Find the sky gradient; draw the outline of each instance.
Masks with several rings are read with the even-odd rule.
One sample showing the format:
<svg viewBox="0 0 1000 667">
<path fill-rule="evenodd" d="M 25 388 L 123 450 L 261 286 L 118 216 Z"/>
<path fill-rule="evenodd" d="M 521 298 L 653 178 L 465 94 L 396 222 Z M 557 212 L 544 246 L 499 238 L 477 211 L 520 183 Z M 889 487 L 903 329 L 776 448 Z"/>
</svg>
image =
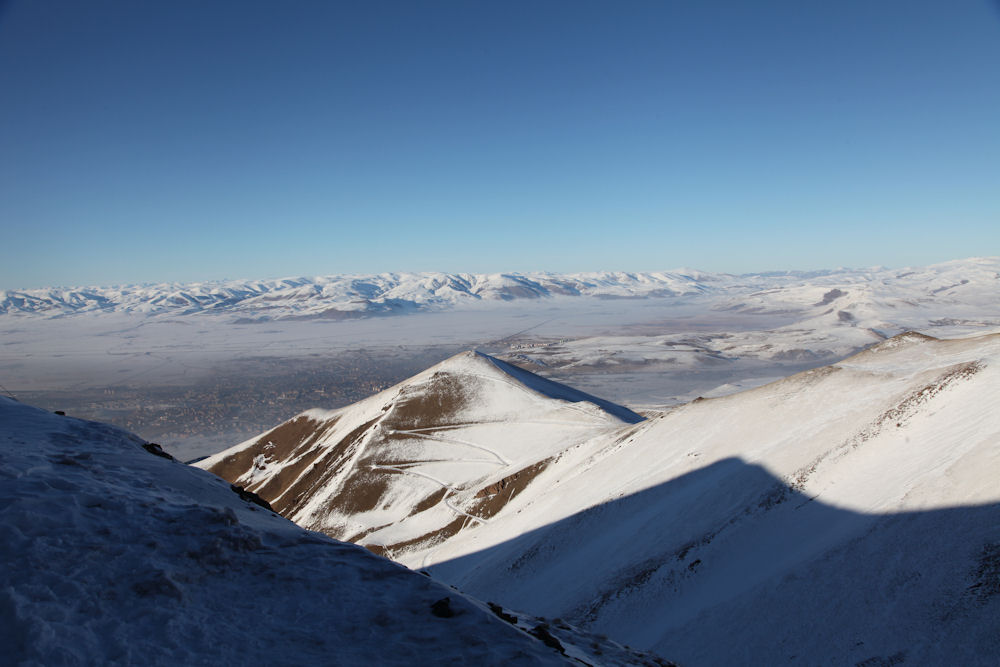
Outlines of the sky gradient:
<svg viewBox="0 0 1000 667">
<path fill-rule="evenodd" d="M 400 271 L 658 270 L 686 266 L 715 271 L 918 265 L 971 256 L 1000 254 L 1000 8 L 988 0 L 801 2 L 370 2 L 16 1 L 0 6 L 0 289 L 51 286 Z"/>
</svg>

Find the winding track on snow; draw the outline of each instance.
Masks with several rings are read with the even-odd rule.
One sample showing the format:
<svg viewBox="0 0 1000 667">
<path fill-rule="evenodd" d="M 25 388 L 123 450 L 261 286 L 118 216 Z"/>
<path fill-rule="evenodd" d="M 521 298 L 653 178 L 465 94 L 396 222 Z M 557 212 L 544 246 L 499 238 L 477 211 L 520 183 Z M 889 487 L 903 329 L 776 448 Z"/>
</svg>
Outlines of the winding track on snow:
<svg viewBox="0 0 1000 667">
<path fill-rule="evenodd" d="M 417 433 L 405 430 L 383 429 L 387 435 L 400 434 L 408 435 L 417 438 L 457 444 L 463 445 L 487 452 L 496 458 L 499 464 L 503 466 L 510 465 L 510 462 L 500 454 L 491 448 L 471 442 L 459 439 L 432 435 L 424 433 Z"/>
<path fill-rule="evenodd" d="M 427 479 L 440 485 L 446 492 L 442 500 L 448 508 L 456 514 L 465 517 L 466 521 L 471 520 L 483 524 L 487 524 L 490 520 L 475 516 L 464 511 L 454 505 L 449 498 L 451 494 L 455 493 L 455 489 L 445 482 L 433 476 L 417 471 L 408 470 L 405 468 L 414 465 L 418 465 L 423 462 L 415 462 L 404 466 L 398 466 L 374 464 L 369 467 L 373 470 L 391 470 L 398 473 L 412 475 Z M 429 560 L 437 550 L 437 547 L 426 552 L 420 566 L 425 569 Z M 477 462 L 475 461 L 453 461 L 456 462 Z M 466 526 L 463 522 L 463 528 Z"/>
<path fill-rule="evenodd" d="M 488 453 L 496 460 L 480 459 L 464 459 L 424 460 L 392 465 L 374 463 L 369 466 L 373 470 L 390 470 L 397 473 L 411 475 L 432 481 L 447 490 L 441 501 L 456 515 L 481 524 L 487 524 L 490 520 L 473 515 L 456 506 L 449 498 L 458 491 L 448 483 L 431 475 L 411 469 L 420 465 L 436 463 L 480 463 L 496 465 L 502 468 L 511 466 L 511 461 L 492 448 L 469 440 L 440 435 L 440 431 L 452 431 L 469 427 L 493 425 L 498 423 L 484 421 L 433 427 L 426 427 L 411 429 L 396 429 L 381 427 L 386 436 L 398 435 L 470 447 Z M 568 400 L 549 396 L 558 403 L 557 409 L 567 409 L 586 416 L 586 421 L 550 420 L 528 420 L 516 422 L 520 424 L 537 424 L 571 426 L 585 428 L 600 424 L 607 424 L 606 420 Z M 514 381 L 478 373 L 461 373 L 465 376 L 474 377 L 507 385 L 535 397 L 545 394 Z M 425 567 L 437 549 L 430 549 L 424 556 L 421 567 Z"/>
<path fill-rule="evenodd" d="M 374 470 L 391 470 L 403 474 L 408 474 L 421 477 L 429 480 L 438 484 L 448 490 L 442 501 L 455 513 L 483 524 L 489 523 L 489 520 L 478 517 L 468 513 L 453 505 L 449 500 L 449 495 L 455 492 L 455 489 L 445 482 L 425 473 L 410 470 L 397 466 L 377 464 L 373 464 L 369 467 Z"/>
</svg>

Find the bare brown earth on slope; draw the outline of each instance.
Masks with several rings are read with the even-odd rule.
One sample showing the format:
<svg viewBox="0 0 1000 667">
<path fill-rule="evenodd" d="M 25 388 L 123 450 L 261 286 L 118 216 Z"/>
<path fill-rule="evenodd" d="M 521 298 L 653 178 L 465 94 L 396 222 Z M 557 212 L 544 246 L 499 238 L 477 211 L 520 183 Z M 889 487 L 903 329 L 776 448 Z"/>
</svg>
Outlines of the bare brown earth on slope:
<svg viewBox="0 0 1000 667">
<path fill-rule="evenodd" d="M 480 489 L 475 495 L 473 501 L 467 509 L 472 514 L 484 519 L 490 518 L 495 515 L 515 497 L 523 491 L 540 474 L 553 462 L 554 458 L 547 458 L 520 470 Z"/>
<path fill-rule="evenodd" d="M 482 487 L 474 495 L 474 500 L 464 507 L 469 516 L 459 516 L 442 528 L 418 537 L 389 545 L 366 544 L 365 547 L 377 554 L 391 557 L 393 553 L 416 548 L 426 548 L 442 542 L 455 535 L 469 524 L 473 517 L 488 519 L 495 515 L 508 503 L 528 486 L 532 481 L 552 463 L 553 459 L 548 458 L 509 475 L 496 482 Z M 427 498 L 428 502 L 417 506 L 414 510 L 414 515 L 444 500 L 447 490 L 443 489 Z"/>
<path fill-rule="evenodd" d="M 320 421 L 301 416 L 283 424 L 257 439 L 253 445 L 226 458 L 208 470 L 234 483 L 253 469 L 258 456 L 263 455 L 267 465 L 284 464 L 280 471 L 262 483 L 250 483 L 245 486 L 266 500 L 283 516 L 292 517 L 319 492 L 332 485 L 334 479 L 350 465 L 351 470 L 336 483 L 337 489 L 324 503 L 320 513 L 325 516 L 334 513 L 349 515 L 370 511 L 378 507 L 389 487 L 390 479 L 402 473 L 378 467 L 404 464 L 387 444 L 400 439 L 395 432 L 399 430 L 454 426 L 461 423 L 456 416 L 470 399 L 460 379 L 447 373 L 434 373 L 429 384 L 416 391 L 404 388 L 394 401 L 382 407 L 383 416 L 366 422 L 332 442 L 316 443 L 336 426 L 338 418 Z M 414 515 L 444 501 L 448 489 L 432 489 L 414 509 Z M 350 534 L 324 526 L 308 526 L 323 531 L 338 539 L 360 541 L 370 530 Z M 378 421 L 379 429 L 371 428 Z"/>
<path fill-rule="evenodd" d="M 391 558 L 394 553 L 405 550 L 432 546 L 440 543 L 457 534 L 468 522 L 468 517 L 459 516 L 443 527 L 421 536 L 390 545 L 367 544 L 362 545 L 374 553 Z"/>
<path fill-rule="evenodd" d="M 226 479 L 234 479 L 253 467 L 254 458 L 263 455 L 274 461 L 288 461 L 299 450 L 310 445 L 318 438 L 322 431 L 318 429 L 320 422 L 302 416 L 284 423 L 260 437 L 252 446 L 230 456 L 211 470 L 215 474 Z"/>
<path fill-rule="evenodd" d="M 327 449 L 315 448 L 321 456 L 308 465 L 300 465 L 298 469 L 306 469 L 299 477 L 287 476 L 287 483 L 282 485 L 265 484 L 260 488 L 266 495 L 277 494 L 281 499 L 277 505 L 278 512 L 290 517 L 312 499 L 312 489 L 321 489 L 329 480 L 337 475 L 347 464 L 361 445 L 360 441 L 365 430 L 371 426 L 371 422 L 366 422 L 338 441 L 334 447 Z M 367 497 L 363 496 L 358 499 L 359 503 L 369 504 Z"/>
<path fill-rule="evenodd" d="M 457 374 L 445 370 L 435 372 L 418 382 L 403 386 L 364 411 L 378 415 L 342 434 L 336 430 L 350 428 L 342 411 L 325 419 L 313 413 L 300 416 L 264 434 L 247 447 L 211 465 L 208 470 L 261 496 L 278 512 L 308 528 L 324 532 L 337 539 L 357 542 L 381 554 L 431 546 L 468 526 L 491 519 L 543 472 L 553 459 L 505 463 L 501 455 L 492 463 L 487 449 L 455 437 L 455 428 L 483 425 L 481 410 L 477 419 L 462 415 L 471 406 L 481 407 L 483 387 L 493 385 L 493 378 L 484 378 L 475 370 Z M 433 527 L 422 533 L 393 543 L 363 544 L 370 534 L 391 524 L 377 518 L 398 499 L 401 492 L 409 497 L 404 515 L 414 516 L 434 509 Z M 462 463 L 466 459 L 485 460 L 487 467 L 481 477 L 446 484 L 420 472 L 419 465 Z M 531 393 L 529 388 L 503 375 L 502 385 Z M 354 520 L 356 516 L 374 512 L 372 519 Z M 572 405 L 555 400 L 553 406 Z"/>
<path fill-rule="evenodd" d="M 400 430 L 452 425 L 457 423 L 456 415 L 467 403 L 469 396 L 460 379 L 450 374 L 438 372 L 433 375 L 430 386 L 418 392 L 404 390 L 393 404 L 391 412 L 387 417 L 388 425 Z"/>
<path fill-rule="evenodd" d="M 263 455 L 268 465 L 285 463 L 274 476 L 261 483 L 246 485 L 247 490 L 255 492 L 270 503 L 281 515 L 290 516 L 311 498 L 310 490 L 320 488 L 343 468 L 356 450 L 363 435 L 373 425 L 374 419 L 362 424 L 345 435 L 332 447 L 315 447 L 318 440 L 337 425 L 338 417 L 322 421 L 299 417 L 280 426 L 261 437 L 250 447 L 225 458 L 222 462 L 210 468 L 210 472 L 230 481 L 235 481 L 253 469 L 256 457 Z M 380 496 L 371 480 L 365 479 L 352 485 L 345 497 L 344 509 L 350 511 L 363 511 L 374 506 Z"/>
</svg>

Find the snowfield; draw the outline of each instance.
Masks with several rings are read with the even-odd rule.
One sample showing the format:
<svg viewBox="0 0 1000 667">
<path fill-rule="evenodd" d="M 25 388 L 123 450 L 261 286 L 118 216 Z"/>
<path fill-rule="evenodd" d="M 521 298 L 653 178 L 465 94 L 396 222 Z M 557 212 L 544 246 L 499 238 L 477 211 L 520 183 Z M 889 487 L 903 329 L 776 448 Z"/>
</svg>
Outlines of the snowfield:
<svg viewBox="0 0 1000 667">
<path fill-rule="evenodd" d="M 683 664 L 868 664 L 995 664 L 1000 652 L 1000 417 L 1000 335 L 945 342 L 906 333 L 838 363 L 739 394 L 690 403 L 603 440 L 599 438 L 568 449 L 486 525 L 471 526 L 433 550 L 430 571 L 469 592 L 565 619 L 633 645 L 668 652 Z M 426 551 L 399 556 L 400 562 L 427 564 Z"/>
<path fill-rule="evenodd" d="M 265 662 L 271 664 L 386 662 L 527 663 L 577 658 L 590 664 L 647 664 L 655 658 L 622 649 L 624 643 L 689 664 L 998 664 L 1000 647 L 1000 258 L 975 258 L 919 268 L 725 275 L 684 270 L 644 274 L 415 274 L 0 292 L 0 389 L 6 393 L 56 388 L 117 410 L 116 388 L 176 386 L 173 397 L 244 363 L 266 403 L 279 391 L 251 373 L 296 359 L 299 364 L 350 351 L 384 360 L 426 344 L 435 350 L 473 348 L 351 406 L 315 407 L 197 464 L 218 476 L 146 452 L 142 440 L 123 431 L 0 401 L 1 643 L 15 662 L 33 664 Z M 230 481 L 261 496 L 273 512 L 233 494 Z"/>
<path fill-rule="evenodd" d="M 752 390 L 663 410 L 646 420 L 612 418 L 615 408 L 568 397 L 571 389 L 538 391 L 543 380 L 478 354 L 460 355 L 376 397 L 337 412 L 303 414 L 293 434 L 287 424 L 200 464 L 251 487 L 299 522 L 354 540 L 413 568 L 421 568 L 471 594 L 574 624 L 691 664 L 995 664 L 1000 652 L 1000 484 L 1000 334 L 944 341 L 909 332 L 886 340 L 859 354 Z M 503 374 L 504 382 L 480 382 L 489 365 Z M 280 506 L 287 490 L 296 488 L 301 505 Z M 284 452 L 282 460 L 266 458 L 269 445 Z M 307 467 L 326 460 L 327 475 Z"/>
<path fill-rule="evenodd" d="M 668 664 L 558 623 L 549 624 L 476 602 L 452 589 L 357 547 L 307 531 L 236 494 L 219 478 L 146 450 L 141 440 L 114 427 L 58 416 L 0 397 L 0 517 L 0 646 L 3 664 L 34 665 L 152 664 L 159 665 L 557 664 Z"/>
</svg>

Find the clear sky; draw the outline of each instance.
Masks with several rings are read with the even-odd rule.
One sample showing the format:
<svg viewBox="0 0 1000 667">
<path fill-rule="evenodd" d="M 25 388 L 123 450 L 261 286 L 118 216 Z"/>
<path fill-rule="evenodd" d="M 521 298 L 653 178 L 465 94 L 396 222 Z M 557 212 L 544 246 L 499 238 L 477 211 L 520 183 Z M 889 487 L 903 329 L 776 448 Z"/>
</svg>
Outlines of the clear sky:
<svg viewBox="0 0 1000 667">
<path fill-rule="evenodd" d="M 991 0 L 685 1 L 304 2 L 196 0 L 17 0 L 0 4 L 0 288 L 397 271 L 653 270 L 687 266 L 716 271 L 919 265 L 963 257 L 1000 254 L 1000 5 Z"/>
</svg>

